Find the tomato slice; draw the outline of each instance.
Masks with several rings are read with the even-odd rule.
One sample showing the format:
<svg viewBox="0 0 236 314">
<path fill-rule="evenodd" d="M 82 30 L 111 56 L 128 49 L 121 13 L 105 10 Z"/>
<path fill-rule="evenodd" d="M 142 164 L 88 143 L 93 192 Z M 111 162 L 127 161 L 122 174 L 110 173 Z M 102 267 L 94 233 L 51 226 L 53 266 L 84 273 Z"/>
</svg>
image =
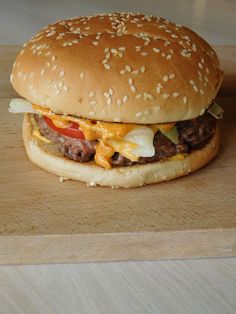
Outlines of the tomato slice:
<svg viewBox="0 0 236 314">
<path fill-rule="evenodd" d="M 43 116 L 44 119 L 48 126 L 53 129 L 59 133 L 67 136 L 70 137 L 78 139 L 85 139 L 84 135 L 79 126 L 80 125 L 74 122 L 71 122 L 71 124 L 69 127 L 65 128 L 60 128 L 56 126 L 55 125 L 51 119 L 46 116 Z"/>
</svg>

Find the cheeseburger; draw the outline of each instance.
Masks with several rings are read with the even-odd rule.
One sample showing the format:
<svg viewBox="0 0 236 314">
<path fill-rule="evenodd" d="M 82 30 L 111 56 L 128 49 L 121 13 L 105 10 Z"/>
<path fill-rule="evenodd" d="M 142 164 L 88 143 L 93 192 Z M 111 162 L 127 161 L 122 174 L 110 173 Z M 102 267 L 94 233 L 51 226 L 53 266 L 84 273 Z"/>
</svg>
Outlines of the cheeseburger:
<svg viewBox="0 0 236 314">
<path fill-rule="evenodd" d="M 24 44 L 14 63 L 10 80 L 14 88 L 24 99 L 13 99 L 10 104 L 9 112 L 24 112 L 23 139 L 27 154 L 31 161 L 50 172 L 66 178 L 84 181 L 91 185 L 97 185 L 119 187 L 134 187 L 173 179 L 190 173 L 204 166 L 216 155 L 219 145 L 219 129 L 217 120 L 222 114 L 222 109 L 213 101 L 221 84 L 223 74 L 219 67 L 219 61 L 216 54 L 209 44 L 190 29 L 161 18 L 143 14 L 123 13 L 113 13 L 81 17 L 58 21 L 44 28 L 28 42 Z"/>
</svg>

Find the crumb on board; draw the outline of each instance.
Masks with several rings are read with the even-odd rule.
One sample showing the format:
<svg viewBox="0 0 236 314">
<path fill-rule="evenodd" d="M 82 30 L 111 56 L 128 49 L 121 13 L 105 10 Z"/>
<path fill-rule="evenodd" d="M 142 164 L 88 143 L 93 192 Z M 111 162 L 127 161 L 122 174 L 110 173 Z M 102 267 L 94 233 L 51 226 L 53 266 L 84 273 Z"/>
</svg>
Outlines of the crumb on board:
<svg viewBox="0 0 236 314">
<path fill-rule="evenodd" d="M 65 180 L 69 180 L 69 178 L 61 176 L 60 175 L 59 179 L 62 184 Z"/>
</svg>

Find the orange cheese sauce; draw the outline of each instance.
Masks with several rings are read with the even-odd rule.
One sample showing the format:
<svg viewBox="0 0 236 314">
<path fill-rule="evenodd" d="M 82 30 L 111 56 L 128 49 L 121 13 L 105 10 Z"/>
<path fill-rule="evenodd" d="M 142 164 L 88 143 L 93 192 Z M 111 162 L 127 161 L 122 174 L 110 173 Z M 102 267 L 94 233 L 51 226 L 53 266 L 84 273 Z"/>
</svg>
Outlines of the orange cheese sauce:
<svg viewBox="0 0 236 314">
<path fill-rule="evenodd" d="M 87 119 L 66 115 L 61 115 L 53 113 L 50 109 L 42 107 L 38 105 L 32 105 L 34 110 L 41 114 L 49 117 L 57 127 L 61 128 L 65 128 L 69 127 L 71 122 L 75 122 L 79 124 L 80 128 L 83 132 L 86 140 L 98 140 L 99 142 L 96 147 L 96 153 L 94 159 L 97 164 L 107 169 L 111 169 L 111 158 L 115 152 L 118 152 L 124 156 L 132 161 L 137 161 L 138 157 L 133 155 L 131 150 L 138 146 L 137 144 L 126 141 L 122 139 L 124 136 L 134 129 L 142 126 L 138 124 L 118 123 L 112 123 L 99 121 L 95 121 Z M 163 128 L 164 130 L 168 130 L 172 128 L 176 123 L 161 124 L 145 125 L 153 130 L 155 134 L 159 128 Z"/>
</svg>

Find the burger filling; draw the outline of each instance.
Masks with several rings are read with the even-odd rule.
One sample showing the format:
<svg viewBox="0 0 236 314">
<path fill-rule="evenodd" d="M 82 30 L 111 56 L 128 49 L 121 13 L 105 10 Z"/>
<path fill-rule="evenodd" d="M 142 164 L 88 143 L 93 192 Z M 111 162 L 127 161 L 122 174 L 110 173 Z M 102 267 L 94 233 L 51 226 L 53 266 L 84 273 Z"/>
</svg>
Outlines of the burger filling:
<svg viewBox="0 0 236 314">
<path fill-rule="evenodd" d="M 120 123 L 112 123 L 90 120 L 64 114 L 55 114 L 47 108 L 32 104 L 24 100 L 16 99 L 11 101 L 9 111 L 12 112 L 28 112 L 33 113 L 36 127 L 33 132 L 32 135 L 45 142 L 56 145 L 57 149 L 68 158 L 77 162 L 82 162 L 95 161 L 98 165 L 107 169 L 114 167 L 131 166 L 137 164 L 142 164 L 155 162 L 170 159 L 183 159 L 188 154 L 195 150 L 200 149 L 208 142 L 214 133 L 218 119 L 222 117 L 223 109 L 214 102 L 205 113 L 197 118 L 189 120 L 169 123 L 147 125 Z"/>
<path fill-rule="evenodd" d="M 203 147 L 210 139 L 216 127 L 216 119 L 212 117 L 208 112 L 203 115 L 195 119 L 178 122 L 175 125 L 178 136 L 178 141 L 175 143 L 160 131 L 158 130 L 155 134 L 153 140 L 154 153 L 153 156 L 147 157 L 139 157 L 137 160 L 133 161 L 116 151 L 110 158 L 110 164 L 112 167 L 119 166 L 129 166 L 137 164 L 142 164 L 160 161 L 172 157 L 179 158 L 183 158 L 194 150 Z M 39 115 L 35 115 L 36 120 L 38 123 L 40 134 L 58 145 L 58 149 L 68 158 L 79 162 L 86 162 L 94 159 L 99 141 L 97 140 L 87 140 L 84 138 L 77 138 L 68 136 L 56 131 L 55 128 L 50 127 L 45 118 Z"/>
</svg>

